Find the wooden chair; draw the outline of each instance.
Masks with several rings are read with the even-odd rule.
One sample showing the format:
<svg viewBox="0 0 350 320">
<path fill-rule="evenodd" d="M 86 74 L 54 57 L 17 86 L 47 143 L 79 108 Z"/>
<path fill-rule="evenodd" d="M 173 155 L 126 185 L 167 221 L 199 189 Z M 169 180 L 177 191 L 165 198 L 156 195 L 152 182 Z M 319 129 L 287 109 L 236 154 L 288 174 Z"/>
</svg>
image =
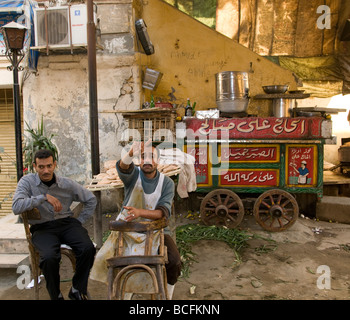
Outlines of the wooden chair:
<svg viewBox="0 0 350 320">
<path fill-rule="evenodd" d="M 146 294 L 151 294 L 153 299 L 155 298 L 164 300 L 168 299 L 166 274 L 165 265 L 167 261 L 167 251 L 164 245 L 164 229 L 168 223 L 166 219 L 162 219 L 151 221 L 137 222 L 111 221 L 109 225 L 110 230 L 119 232 L 118 237 L 118 245 L 116 249 L 115 256 L 107 260 L 108 270 L 108 298 L 111 299 L 123 300 L 125 294 L 125 290 L 128 280 L 134 275 L 139 272 L 146 272 L 150 277 L 153 287 L 153 291 Z M 135 255 L 123 256 L 124 242 L 124 232 L 134 232 L 146 234 L 144 251 L 144 255 Z M 160 241 L 158 254 L 153 256 L 151 250 L 154 238 L 154 232 L 160 229 Z M 144 293 L 141 288 L 138 292 L 136 287 L 131 293 Z"/>
<path fill-rule="evenodd" d="M 34 279 L 35 299 L 38 300 L 39 298 L 39 285 L 38 280 L 40 275 L 39 258 L 39 253 L 35 248 L 32 242 L 32 236 L 30 230 L 30 226 L 28 220 L 40 220 L 40 214 L 39 209 L 35 208 L 28 211 L 23 212 L 21 215 L 23 222 L 30 255 L 30 261 L 32 273 Z M 60 249 L 62 255 L 67 256 L 70 261 L 72 265 L 73 270 L 75 273 L 76 265 L 76 259 L 74 254 L 71 248 L 66 245 L 62 245 Z"/>
</svg>

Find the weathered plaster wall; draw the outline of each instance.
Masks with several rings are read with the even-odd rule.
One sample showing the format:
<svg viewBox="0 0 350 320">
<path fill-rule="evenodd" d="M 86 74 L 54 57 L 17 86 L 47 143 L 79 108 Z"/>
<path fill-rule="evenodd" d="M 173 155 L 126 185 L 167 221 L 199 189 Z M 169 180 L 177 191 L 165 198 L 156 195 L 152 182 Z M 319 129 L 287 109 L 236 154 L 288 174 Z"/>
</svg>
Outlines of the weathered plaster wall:
<svg viewBox="0 0 350 320">
<path fill-rule="evenodd" d="M 86 57 L 81 55 L 63 56 L 52 56 L 40 56 L 38 68 L 39 72 L 38 76 L 31 76 L 25 83 L 23 89 L 24 111 L 24 119 L 30 126 L 35 128 L 43 115 L 45 127 L 48 133 L 52 133 L 56 134 L 54 140 L 59 150 L 59 170 L 63 175 L 68 175 L 77 180 L 82 180 L 81 174 L 89 170 L 86 166 L 89 161 L 87 150 L 87 146 L 89 146 L 89 131 L 87 126 L 89 122 L 88 113 L 87 79 L 86 66 Z"/>
<path fill-rule="evenodd" d="M 26 80 L 23 90 L 24 120 L 32 127 L 36 127 L 42 115 L 47 132 L 56 134 L 54 140 L 59 150 L 59 160 L 58 173 L 70 177 L 84 184 L 91 175 L 89 108 L 88 76 L 87 53 L 62 54 L 58 55 L 50 51 L 50 55 L 42 54 L 39 59 L 37 76 L 33 75 Z M 97 87 L 99 118 L 100 155 L 101 165 L 105 160 L 118 158 L 121 150 L 119 143 L 121 134 L 125 127 L 125 122 L 122 117 L 113 111 L 117 110 L 138 109 L 140 105 L 140 98 L 141 94 L 139 68 L 136 62 L 137 56 L 134 51 L 135 43 L 134 24 L 133 20 L 135 8 L 132 0 L 118 0 L 114 1 L 94 1 L 98 4 L 97 16 L 100 20 L 101 36 L 99 40 L 104 50 L 97 50 Z"/>
</svg>

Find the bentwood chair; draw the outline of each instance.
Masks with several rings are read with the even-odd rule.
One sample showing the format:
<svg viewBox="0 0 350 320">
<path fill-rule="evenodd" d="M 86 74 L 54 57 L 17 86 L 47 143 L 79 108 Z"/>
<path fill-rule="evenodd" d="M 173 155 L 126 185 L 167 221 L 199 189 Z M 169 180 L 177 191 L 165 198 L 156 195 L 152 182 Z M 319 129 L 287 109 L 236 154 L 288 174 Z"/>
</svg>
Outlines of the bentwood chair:
<svg viewBox="0 0 350 320">
<path fill-rule="evenodd" d="M 32 235 L 30 229 L 29 220 L 40 220 L 40 214 L 39 209 L 35 208 L 28 211 L 23 212 L 21 215 L 23 221 L 26 237 L 28 244 L 30 259 L 31 269 L 34 280 L 35 299 L 38 300 L 39 298 L 39 278 L 40 274 L 39 259 L 39 253 L 35 248 L 32 242 Z M 74 254 L 72 250 L 69 246 L 65 245 L 61 245 L 60 252 L 61 250 L 61 255 L 65 255 L 70 261 L 72 265 L 73 270 L 75 273 L 76 265 L 76 259 Z"/>
<path fill-rule="evenodd" d="M 108 271 L 108 299 L 124 300 L 125 293 L 150 294 L 153 300 L 154 298 L 164 300 L 168 299 L 167 286 L 167 279 L 165 265 L 167 261 L 167 251 L 164 245 L 164 229 L 168 224 L 167 219 L 163 218 L 158 220 L 138 222 L 111 221 L 108 228 L 113 231 L 118 231 L 118 243 L 114 257 L 107 259 Z M 125 243 L 124 234 L 128 232 L 144 233 L 146 237 L 144 244 L 144 255 L 131 255 L 125 256 L 123 255 Z M 151 289 L 149 288 L 145 291 L 142 285 L 131 286 L 127 283 L 135 275 L 142 272 L 148 274 L 148 281 L 152 283 Z M 158 229 L 160 233 L 160 240 L 158 254 L 152 256 L 152 246 L 154 239 L 154 234 Z"/>
</svg>

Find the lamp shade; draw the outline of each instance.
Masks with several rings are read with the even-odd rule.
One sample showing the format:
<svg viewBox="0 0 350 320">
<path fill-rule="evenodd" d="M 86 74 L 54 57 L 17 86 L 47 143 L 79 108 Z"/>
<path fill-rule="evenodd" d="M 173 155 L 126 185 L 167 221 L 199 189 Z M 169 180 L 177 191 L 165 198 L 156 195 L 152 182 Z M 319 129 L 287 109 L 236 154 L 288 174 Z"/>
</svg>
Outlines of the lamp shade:
<svg viewBox="0 0 350 320">
<path fill-rule="evenodd" d="M 24 39 L 25 39 L 26 27 L 22 25 L 15 22 L 10 22 L 1 28 L 4 38 L 7 49 L 14 50 L 19 50 L 23 49 Z"/>
</svg>

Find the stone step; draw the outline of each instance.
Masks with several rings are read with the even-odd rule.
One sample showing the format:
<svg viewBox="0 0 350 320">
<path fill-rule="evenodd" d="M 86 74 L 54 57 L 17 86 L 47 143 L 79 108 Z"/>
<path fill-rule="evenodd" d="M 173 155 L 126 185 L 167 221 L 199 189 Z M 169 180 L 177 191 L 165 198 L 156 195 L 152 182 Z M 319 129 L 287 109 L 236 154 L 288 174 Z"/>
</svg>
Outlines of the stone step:
<svg viewBox="0 0 350 320">
<path fill-rule="evenodd" d="M 332 196 L 324 196 L 316 205 L 316 218 L 326 221 L 330 221 L 347 224 L 350 224 L 350 197 Z"/>
<path fill-rule="evenodd" d="M 0 225 L 0 253 L 28 253 L 28 245 L 27 240 L 25 236 L 24 229 L 22 224 L 18 224 L 14 225 L 7 224 L 5 225 Z"/>
<path fill-rule="evenodd" d="M 0 268 L 16 268 L 21 265 L 28 265 L 28 267 L 30 262 L 29 258 L 29 254 L 8 254 L 0 253 Z"/>
<path fill-rule="evenodd" d="M 0 238 L 0 254 L 27 254 L 29 253 L 28 244 L 26 239 L 18 239 L 4 238 Z"/>
<path fill-rule="evenodd" d="M 22 223 L 16 223 L 18 217 L 8 217 L 0 219 L 0 253 L 9 254 L 28 254 L 28 246 L 25 234 L 24 227 Z"/>
</svg>

